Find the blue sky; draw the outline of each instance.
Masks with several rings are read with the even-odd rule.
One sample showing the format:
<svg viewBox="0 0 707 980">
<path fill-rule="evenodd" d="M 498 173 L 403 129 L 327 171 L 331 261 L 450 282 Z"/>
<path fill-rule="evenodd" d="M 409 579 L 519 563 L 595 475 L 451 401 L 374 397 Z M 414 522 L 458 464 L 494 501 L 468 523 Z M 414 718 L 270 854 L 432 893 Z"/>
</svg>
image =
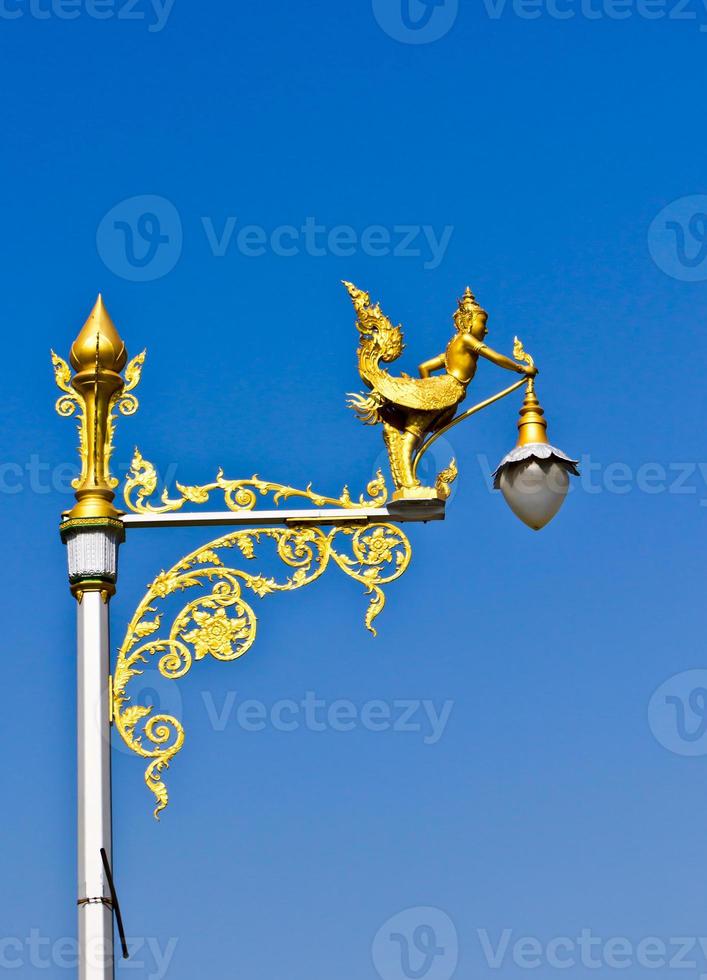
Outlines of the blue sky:
<svg viewBox="0 0 707 980">
<path fill-rule="evenodd" d="M 357 585 L 334 571 L 308 591 L 263 599 L 257 645 L 237 664 L 202 663 L 179 685 L 160 685 L 158 696 L 181 710 L 189 743 L 170 771 L 171 805 L 160 825 L 153 821 L 140 761 L 115 747 L 115 872 L 137 966 L 127 977 L 277 980 L 522 977 L 533 962 L 540 977 L 602 975 L 663 976 L 679 955 L 674 937 L 690 937 L 688 977 L 703 972 L 706 766 L 703 538 L 707 496 L 703 395 L 707 212 L 705 130 L 706 12 L 672 0 L 421 4 L 416 0 L 239 4 L 4 0 L 0 14 L 2 109 L 3 318 L 6 342 L 1 440 L 4 629 L 2 968 L 21 977 L 69 977 L 75 920 L 75 700 L 74 615 L 57 528 L 76 451 L 74 425 L 55 416 L 49 347 L 65 355 L 100 290 L 132 354 L 148 347 L 139 415 L 119 423 L 115 469 L 123 475 L 134 447 L 184 483 L 206 482 L 217 469 L 336 492 L 347 482 L 360 493 L 382 459 L 380 434 L 359 424 L 345 406 L 344 393 L 358 389 L 353 316 L 340 279 L 368 288 L 406 332 L 405 370 L 444 348 L 456 299 L 468 283 L 489 311 L 490 343 L 508 354 L 517 333 L 540 366 L 539 390 L 555 443 L 584 462 L 561 516 L 540 535 L 528 531 L 489 488 L 488 473 L 514 443 L 517 404 L 505 401 L 453 433 L 439 460 L 455 453 L 461 472 L 446 523 L 411 529 L 414 563 L 390 594 L 375 641 L 363 629 L 364 599 Z M 309 698 L 355 705 L 417 703 L 417 729 L 277 730 L 272 707 Z M 203 540 L 192 532 L 136 531 L 122 550 L 119 594 L 112 605 L 114 645 L 153 575 Z M 484 363 L 474 383 L 480 398 L 507 383 L 507 375 Z M 237 712 L 251 698 L 266 706 L 265 729 L 249 732 Z M 447 718 L 433 738 L 426 706 Z"/>
</svg>

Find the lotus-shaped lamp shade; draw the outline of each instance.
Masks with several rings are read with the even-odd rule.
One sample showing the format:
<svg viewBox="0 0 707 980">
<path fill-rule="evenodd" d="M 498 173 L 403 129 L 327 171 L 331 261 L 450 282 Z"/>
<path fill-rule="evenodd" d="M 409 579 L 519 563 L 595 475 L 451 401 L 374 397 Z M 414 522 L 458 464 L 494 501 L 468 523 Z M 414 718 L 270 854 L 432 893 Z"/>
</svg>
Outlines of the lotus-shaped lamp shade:
<svg viewBox="0 0 707 980">
<path fill-rule="evenodd" d="M 569 475 L 578 475 L 577 462 L 558 449 L 549 444 L 546 434 L 547 422 L 534 390 L 534 383 L 530 381 L 518 424 L 520 434 L 518 444 L 502 461 L 494 474 L 494 487 L 501 490 L 506 501 L 515 515 L 533 530 L 539 530 L 546 526 L 557 514 L 565 500 L 569 487 Z"/>
</svg>

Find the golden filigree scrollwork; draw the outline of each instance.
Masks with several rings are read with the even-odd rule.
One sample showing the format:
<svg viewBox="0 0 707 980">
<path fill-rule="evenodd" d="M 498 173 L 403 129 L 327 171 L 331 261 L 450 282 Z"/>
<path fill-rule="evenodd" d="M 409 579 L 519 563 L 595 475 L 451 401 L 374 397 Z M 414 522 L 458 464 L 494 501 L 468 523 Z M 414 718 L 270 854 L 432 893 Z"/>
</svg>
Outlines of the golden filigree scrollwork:
<svg viewBox="0 0 707 980">
<path fill-rule="evenodd" d="M 248 479 L 229 479 L 224 476 L 223 469 L 219 469 L 215 480 L 207 484 L 192 487 L 175 482 L 179 497 L 171 497 L 167 487 L 163 490 L 158 503 L 154 503 L 149 499 L 157 492 L 158 476 L 154 465 L 143 457 L 136 447 L 123 492 L 126 506 L 136 514 L 161 514 L 179 511 L 187 502 L 199 505 L 208 503 L 212 492 L 223 491 L 225 505 L 233 512 L 252 511 L 260 497 L 272 495 L 274 505 L 291 498 L 300 498 L 308 501 L 318 507 L 331 506 L 348 509 L 384 507 L 388 499 L 388 491 L 384 477 L 380 469 L 366 487 L 367 497 L 363 495 L 357 500 L 353 500 L 347 486 L 338 499 L 314 492 L 310 485 L 304 490 L 262 480 L 256 475 Z"/>
<path fill-rule="evenodd" d="M 56 403 L 56 410 L 59 415 L 65 418 L 69 418 L 77 414 L 79 442 L 79 454 L 83 467 L 86 456 L 87 437 L 86 428 L 86 420 L 83 402 L 71 386 L 71 370 L 67 362 L 52 350 L 51 355 L 56 385 L 64 394 L 59 397 Z M 78 486 L 80 479 L 78 476 L 71 482 L 74 489 Z"/>
<path fill-rule="evenodd" d="M 146 349 L 127 363 L 124 373 L 125 385 L 121 392 L 115 395 L 110 402 L 107 424 L 107 458 L 109 462 L 114 449 L 114 429 L 117 412 L 126 417 L 134 415 L 140 406 L 137 398 L 132 392 L 138 385 L 141 379 L 142 370 L 146 356 Z M 110 483 L 112 490 L 119 486 L 119 479 L 111 477 Z"/>
<path fill-rule="evenodd" d="M 375 635 L 373 623 L 385 605 L 384 586 L 402 576 L 411 560 L 411 545 L 402 531 L 394 525 L 385 523 L 368 525 L 345 525 L 326 531 L 316 526 L 284 528 L 255 528 L 233 531 L 198 549 L 155 578 L 133 616 L 119 651 L 112 682 L 114 722 L 128 748 L 148 761 L 144 781 L 157 800 L 155 817 L 169 804 L 163 773 L 184 744 L 184 728 L 178 719 L 166 714 L 153 714 L 153 707 L 132 703 L 127 687 L 155 657 L 160 674 L 169 679 L 182 678 L 196 662 L 210 656 L 221 661 L 233 661 L 247 653 L 256 638 L 257 622 L 250 595 L 261 598 L 273 593 L 297 590 L 317 580 L 332 562 L 350 577 L 363 584 L 370 599 L 365 618 L 366 627 Z M 273 545 L 276 557 L 292 572 L 280 580 L 232 567 L 224 553 L 236 551 L 246 560 L 255 560 L 265 543 Z M 166 602 L 171 596 L 194 589 L 194 597 L 172 618 L 168 633 L 162 630 L 163 621 L 167 618 Z"/>
</svg>

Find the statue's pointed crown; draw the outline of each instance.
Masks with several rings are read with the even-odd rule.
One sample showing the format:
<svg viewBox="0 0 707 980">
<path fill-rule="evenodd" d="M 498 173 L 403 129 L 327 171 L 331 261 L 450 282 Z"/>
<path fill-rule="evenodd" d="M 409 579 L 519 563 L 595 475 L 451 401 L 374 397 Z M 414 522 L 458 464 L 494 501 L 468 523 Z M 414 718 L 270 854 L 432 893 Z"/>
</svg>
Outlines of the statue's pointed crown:
<svg viewBox="0 0 707 980">
<path fill-rule="evenodd" d="M 486 312 L 477 301 L 470 287 L 468 285 L 463 295 L 458 301 L 459 310 L 464 313 L 471 313 Z"/>
<path fill-rule="evenodd" d="M 477 301 L 470 287 L 468 285 L 463 295 L 458 301 L 458 308 L 454 315 L 454 319 L 458 330 L 470 330 L 473 322 L 474 316 L 478 314 L 486 314 L 486 312 Z"/>
</svg>

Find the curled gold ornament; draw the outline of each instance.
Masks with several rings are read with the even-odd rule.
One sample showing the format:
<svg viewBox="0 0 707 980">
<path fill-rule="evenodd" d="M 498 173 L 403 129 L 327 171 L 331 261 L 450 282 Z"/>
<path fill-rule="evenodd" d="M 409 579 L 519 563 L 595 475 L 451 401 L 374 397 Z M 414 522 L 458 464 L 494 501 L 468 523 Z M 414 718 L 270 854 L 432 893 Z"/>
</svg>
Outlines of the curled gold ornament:
<svg viewBox="0 0 707 980">
<path fill-rule="evenodd" d="M 514 340 L 513 356 L 516 361 L 528 364 L 531 368 L 535 366 L 535 362 L 533 357 L 525 351 L 522 341 L 516 336 Z"/>
<path fill-rule="evenodd" d="M 272 495 L 273 504 L 295 497 L 306 500 L 318 507 L 330 506 L 352 509 L 364 507 L 375 508 L 384 506 L 388 500 L 388 491 L 382 471 L 378 470 L 375 477 L 367 484 L 366 493 L 357 500 L 352 499 L 349 489 L 345 486 L 339 498 L 328 496 L 315 492 L 310 484 L 303 490 L 280 484 L 262 480 L 256 475 L 248 479 L 229 479 L 224 476 L 223 470 L 219 468 L 215 481 L 202 485 L 192 486 L 174 482 L 179 496 L 172 497 L 167 487 L 163 490 L 158 504 L 149 499 L 157 492 L 158 476 L 155 466 L 143 457 L 136 447 L 124 486 L 123 493 L 126 506 L 130 511 L 140 514 L 163 514 L 178 511 L 187 503 L 199 505 L 208 503 L 213 492 L 223 491 L 225 505 L 232 512 L 252 511 L 260 498 Z"/>
<path fill-rule="evenodd" d="M 435 483 L 435 488 L 440 497 L 444 500 L 448 500 L 451 495 L 452 487 L 458 476 L 458 469 L 454 457 L 450 462 L 449 466 L 440 472 L 437 477 Z"/>
<path fill-rule="evenodd" d="M 225 663 L 238 659 L 252 647 L 257 634 L 257 617 L 249 601 L 244 598 L 244 589 L 260 599 L 272 593 L 297 590 L 319 579 L 332 561 L 347 575 L 365 586 L 370 599 L 365 616 L 365 625 L 375 636 L 374 621 L 386 605 L 383 587 L 403 575 L 411 560 L 411 546 L 402 529 L 387 523 L 364 525 L 345 525 L 326 531 L 316 526 L 277 528 L 251 528 L 231 532 L 195 551 L 155 578 L 131 619 L 119 651 L 112 681 L 113 716 L 116 727 L 128 748 L 148 762 L 144 780 L 156 799 L 156 818 L 170 801 L 163 774 L 184 744 L 185 733 L 181 721 L 167 714 L 153 714 L 153 707 L 133 704 L 127 689 L 131 680 L 143 672 L 143 666 L 155 660 L 162 677 L 175 680 L 188 674 L 194 663 L 210 656 Z M 275 555 L 290 571 L 281 580 L 226 565 L 224 552 L 238 550 L 243 558 L 251 561 L 266 542 L 274 546 Z M 168 613 L 163 607 L 171 595 L 193 589 L 195 595 L 171 620 L 168 633 L 161 628 Z"/>
<path fill-rule="evenodd" d="M 78 415 L 79 453 L 83 468 L 86 464 L 87 441 L 86 432 L 86 417 L 83 402 L 71 386 L 71 370 L 67 362 L 52 350 L 51 355 L 57 387 L 64 393 L 58 399 L 55 406 L 57 414 L 64 418 L 68 418 Z M 72 488 L 77 489 L 80 484 L 80 478 L 76 477 L 72 482 Z"/>
</svg>

